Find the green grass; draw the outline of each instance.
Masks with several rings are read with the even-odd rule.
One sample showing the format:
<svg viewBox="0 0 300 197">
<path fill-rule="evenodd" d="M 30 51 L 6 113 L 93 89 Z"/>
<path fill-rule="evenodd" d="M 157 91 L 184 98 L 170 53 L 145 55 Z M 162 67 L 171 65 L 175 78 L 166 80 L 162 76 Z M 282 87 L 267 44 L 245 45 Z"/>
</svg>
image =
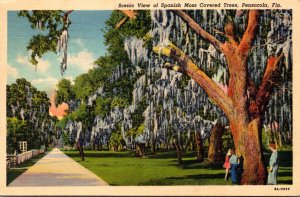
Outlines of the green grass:
<svg viewBox="0 0 300 197">
<path fill-rule="evenodd" d="M 78 151 L 65 151 L 65 153 L 80 164 L 94 173 L 111 185 L 180 185 L 231 185 L 230 179 L 227 181 L 224 180 L 224 175 L 225 171 L 222 167 L 222 163 L 218 164 L 212 165 L 207 162 L 199 163 L 195 162 L 195 157 L 193 153 L 186 153 L 183 161 L 183 165 L 180 167 L 177 166 L 176 152 L 161 152 L 154 155 L 149 155 L 145 158 L 136 158 L 132 152 L 128 151 L 122 152 L 100 151 L 89 151 L 85 150 L 85 161 L 81 161 Z M 279 171 L 278 184 L 292 184 L 292 152 L 290 151 L 279 152 L 280 157 L 283 158 Z M 268 160 L 271 154 L 266 154 L 266 160 Z"/>
<path fill-rule="evenodd" d="M 7 170 L 7 185 L 9 184 L 15 179 L 28 169 L 30 167 L 36 163 L 39 160 L 46 155 L 44 154 L 40 154 L 33 158 L 28 160 L 21 164 Z"/>
</svg>

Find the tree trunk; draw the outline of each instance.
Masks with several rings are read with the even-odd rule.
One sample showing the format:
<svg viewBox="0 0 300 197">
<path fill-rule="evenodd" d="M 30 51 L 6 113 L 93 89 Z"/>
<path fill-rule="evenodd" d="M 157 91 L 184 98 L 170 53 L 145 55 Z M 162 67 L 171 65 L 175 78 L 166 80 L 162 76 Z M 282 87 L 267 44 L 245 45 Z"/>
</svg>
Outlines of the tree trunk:
<svg viewBox="0 0 300 197">
<path fill-rule="evenodd" d="M 45 141 L 44 146 L 45 144 L 45 151 L 48 151 L 48 145 L 49 147 L 48 141 Z"/>
<path fill-rule="evenodd" d="M 77 144 L 80 156 L 82 161 L 85 161 L 83 148 L 80 142 L 77 143 Z"/>
<path fill-rule="evenodd" d="M 154 154 L 155 154 L 156 150 L 156 140 L 154 136 L 153 135 L 151 142 L 151 153 Z"/>
<path fill-rule="evenodd" d="M 284 143 L 284 147 L 285 146 L 287 145 L 287 141 L 285 133 L 283 131 L 282 135 Z"/>
<path fill-rule="evenodd" d="M 213 128 L 211 133 L 209 146 L 208 155 L 208 160 L 214 163 L 215 162 L 223 162 L 224 159 L 222 153 L 222 144 L 223 126 L 219 123 L 217 123 Z"/>
<path fill-rule="evenodd" d="M 118 151 L 118 143 L 117 145 L 113 145 L 113 149 L 115 153 L 116 152 Z"/>
<path fill-rule="evenodd" d="M 278 147 L 277 137 L 275 131 L 273 134 L 273 140 L 275 144 L 276 147 Z"/>
<path fill-rule="evenodd" d="M 139 143 L 136 143 L 136 157 L 142 157 L 140 149 Z"/>
<path fill-rule="evenodd" d="M 145 156 L 145 144 L 143 143 L 141 143 L 139 147 L 140 147 L 141 157 Z"/>
<path fill-rule="evenodd" d="M 282 138 L 281 133 L 282 132 L 278 131 L 278 138 L 279 146 L 277 147 L 282 147 Z"/>
<path fill-rule="evenodd" d="M 240 170 L 243 172 L 241 176 L 241 184 L 246 185 L 255 185 L 259 184 L 260 185 L 265 184 L 267 172 L 264 163 L 262 147 L 260 132 L 261 130 L 260 118 L 256 118 L 246 125 L 241 123 L 242 122 L 238 120 L 234 121 L 231 121 L 230 125 L 234 137 L 234 141 L 236 152 L 240 159 L 240 165 L 243 170 Z"/>
<path fill-rule="evenodd" d="M 199 162 L 203 162 L 204 158 L 204 149 L 201 135 L 200 131 L 195 131 L 195 142 L 196 146 L 197 160 Z"/>
<path fill-rule="evenodd" d="M 94 139 L 92 142 L 92 150 L 95 150 L 95 146 L 96 146 Z"/>
<path fill-rule="evenodd" d="M 139 157 L 143 157 L 145 154 L 145 144 L 143 143 L 136 143 L 136 156 Z"/>
<path fill-rule="evenodd" d="M 181 165 L 182 163 L 182 153 L 181 146 L 177 139 L 176 139 L 174 143 L 176 149 L 178 161 L 178 165 Z"/>
</svg>

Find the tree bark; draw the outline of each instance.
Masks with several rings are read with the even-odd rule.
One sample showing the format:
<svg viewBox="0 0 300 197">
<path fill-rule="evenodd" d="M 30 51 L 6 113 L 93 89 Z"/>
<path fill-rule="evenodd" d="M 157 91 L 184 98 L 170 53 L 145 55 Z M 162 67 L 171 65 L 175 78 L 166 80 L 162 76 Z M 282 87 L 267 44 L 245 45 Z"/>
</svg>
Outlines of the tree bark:
<svg viewBox="0 0 300 197">
<path fill-rule="evenodd" d="M 136 11 L 130 10 L 119 10 L 124 13 L 126 17 L 124 17 L 121 21 L 117 23 L 116 27 L 117 29 L 119 28 L 129 20 L 129 19 L 132 20 L 136 18 L 138 14 Z"/>
<path fill-rule="evenodd" d="M 200 131 L 195 131 L 195 142 L 196 146 L 197 160 L 199 162 L 203 162 L 204 160 L 204 150 L 203 143 Z"/>
<path fill-rule="evenodd" d="M 143 157 L 145 154 L 145 144 L 141 143 L 136 143 L 136 157 Z"/>
<path fill-rule="evenodd" d="M 154 154 L 156 153 L 156 140 L 154 136 L 154 134 L 151 139 L 151 153 Z"/>
<path fill-rule="evenodd" d="M 181 145 L 176 138 L 174 143 L 176 150 L 177 154 L 178 164 L 179 166 L 182 165 L 182 152 Z"/>
<path fill-rule="evenodd" d="M 83 161 L 85 161 L 83 148 L 80 142 L 78 142 L 77 145 L 82 162 Z"/>
<path fill-rule="evenodd" d="M 278 138 L 279 146 L 277 147 L 282 147 L 282 139 L 281 132 L 280 131 L 276 131 L 278 132 Z"/>
<path fill-rule="evenodd" d="M 92 142 L 92 150 L 95 150 L 95 145 L 96 147 L 95 141 L 94 139 Z"/>
<path fill-rule="evenodd" d="M 262 147 L 261 140 L 261 125 L 260 118 L 256 118 L 247 124 L 242 124 L 238 121 L 232 121 L 230 125 L 234 136 L 234 142 L 237 155 L 240 157 L 241 166 L 243 167 L 243 172 L 242 177 L 241 184 L 248 185 L 255 185 L 259 184 L 260 185 L 265 184 L 266 180 L 267 172 L 264 163 Z"/>
<path fill-rule="evenodd" d="M 224 159 L 222 153 L 222 137 L 224 128 L 223 127 L 220 123 L 217 123 L 213 128 L 211 133 L 209 147 L 208 156 L 208 160 L 214 163 L 217 162 L 223 162 Z"/>
</svg>

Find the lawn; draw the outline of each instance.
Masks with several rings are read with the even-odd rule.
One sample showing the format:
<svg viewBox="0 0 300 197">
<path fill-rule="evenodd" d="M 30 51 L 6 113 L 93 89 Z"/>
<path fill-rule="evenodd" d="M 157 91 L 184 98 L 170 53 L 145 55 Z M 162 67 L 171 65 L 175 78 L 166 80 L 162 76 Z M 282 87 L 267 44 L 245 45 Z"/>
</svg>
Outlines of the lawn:
<svg viewBox="0 0 300 197">
<path fill-rule="evenodd" d="M 44 154 L 40 154 L 30 159 L 19 165 L 14 167 L 7 170 L 7 185 L 9 184 L 15 179 L 28 169 L 30 167 L 36 163 L 39 160 L 46 155 Z"/>
<path fill-rule="evenodd" d="M 134 157 L 134 153 L 129 151 L 120 152 L 102 151 L 89 151 L 85 150 L 85 161 L 81 161 L 78 151 L 63 151 L 69 156 L 86 168 L 93 172 L 104 180 L 110 185 L 117 186 L 121 185 L 125 186 L 132 185 L 230 185 L 231 183 L 230 179 L 227 181 L 224 180 L 224 175 L 225 171 L 222 167 L 222 164 L 218 164 L 212 165 L 207 162 L 199 163 L 195 162 L 195 155 L 192 153 L 186 153 L 181 167 L 177 166 L 176 152 L 161 152 L 154 155 L 149 155 L 145 158 L 138 158 Z M 292 184 L 292 151 L 283 151 L 278 153 L 281 159 L 279 171 L 278 184 Z M 266 153 L 266 160 L 269 160 L 270 154 Z"/>
</svg>

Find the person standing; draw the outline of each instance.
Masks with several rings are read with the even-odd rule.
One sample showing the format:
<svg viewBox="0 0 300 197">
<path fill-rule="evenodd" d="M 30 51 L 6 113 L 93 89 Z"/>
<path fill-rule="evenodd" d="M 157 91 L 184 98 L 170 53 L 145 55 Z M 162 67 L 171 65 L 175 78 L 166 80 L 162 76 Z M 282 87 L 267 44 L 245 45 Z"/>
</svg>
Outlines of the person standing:
<svg viewBox="0 0 300 197">
<path fill-rule="evenodd" d="M 230 162 L 229 162 L 231 154 L 231 149 L 229 149 L 226 155 L 225 160 L 223 167 L 225 168 L 225 180 L 227 181 L 228 176 L 230 168 Z"/>
<path fill-rule="evenodd" d="M 274 144 L 270 144 L 269 146 L 269 150 L 273 151 L 272 152 L 269 163 L 270 166 L 269 171 L 267 184 L 270 185 L 277 185 L 277 180 L 278 164 L 278 153 L 276 149 L 276 145 Z"/>
<path fill-rule="evenodd" d="M 231 150 L 231 156 L 229 161 L 231 168 L 230 167 L 231 173 L 231 177 L 233 185 L 234 184 L 238 184 L 238 179 L 237 175 L 238 171 L 238 156 L 236 155 L 234 150 Z"/>
</svg>

